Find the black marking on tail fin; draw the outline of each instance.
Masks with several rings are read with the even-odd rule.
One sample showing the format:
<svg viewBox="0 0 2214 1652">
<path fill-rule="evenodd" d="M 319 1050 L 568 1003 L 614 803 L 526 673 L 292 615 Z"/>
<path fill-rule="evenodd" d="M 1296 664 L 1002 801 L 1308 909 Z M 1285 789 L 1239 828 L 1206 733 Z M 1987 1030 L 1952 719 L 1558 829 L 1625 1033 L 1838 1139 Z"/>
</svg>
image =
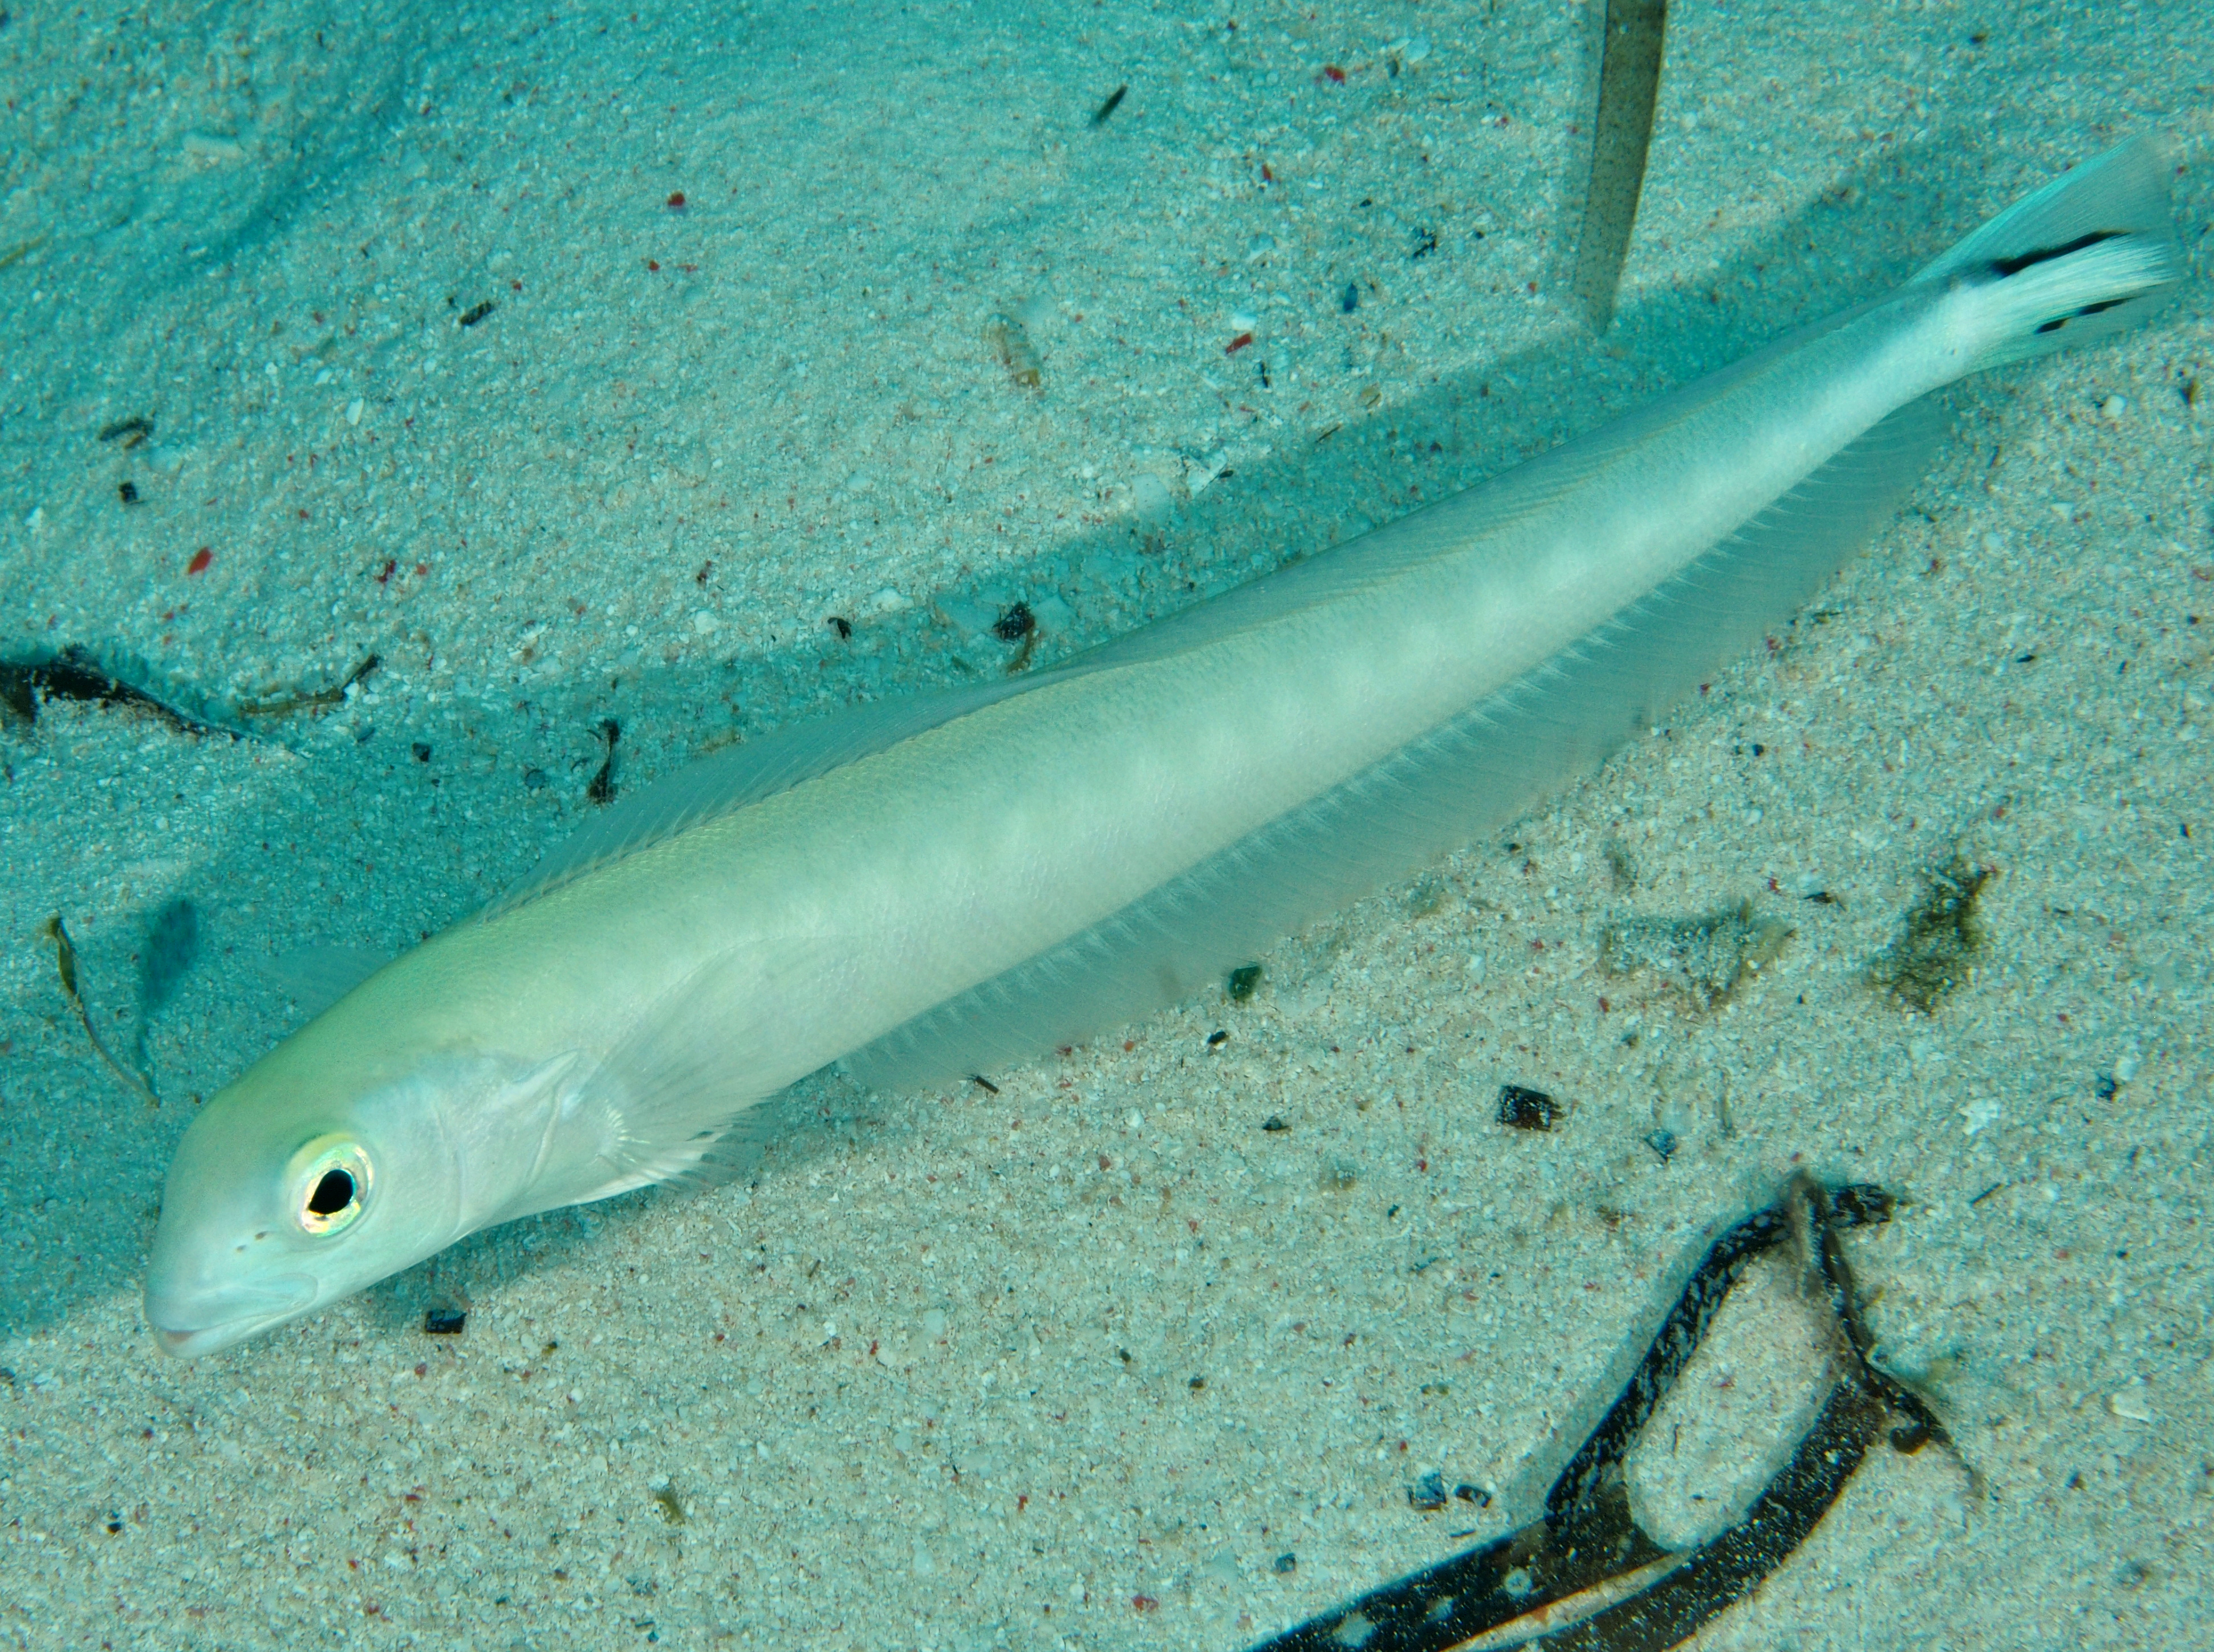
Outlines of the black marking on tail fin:
<svg viewBox="0 0 2214 1652">
<path fill-rule="evenodd" d="M 2066 256 L 2107 241 L 2120 238 L 2128 232 L 2119 230 L 2101 230 L 2088 233 L 2060 245 L 1993 260 L 1990 266 L 1994 273 L 2003 278 L 2011 276 L 2033 266 Z"/>
<path fill-rule="evenodd" d="M 2095 315 L 2119 306 L 2138 295 L 2133 293 L 2125 297 L 2096 302 L 2082 306 L 2069 314 L 2041 323 L 2035 330 L 2040 334 L 2059 331 L 2069 321 Z"/>
</svg>

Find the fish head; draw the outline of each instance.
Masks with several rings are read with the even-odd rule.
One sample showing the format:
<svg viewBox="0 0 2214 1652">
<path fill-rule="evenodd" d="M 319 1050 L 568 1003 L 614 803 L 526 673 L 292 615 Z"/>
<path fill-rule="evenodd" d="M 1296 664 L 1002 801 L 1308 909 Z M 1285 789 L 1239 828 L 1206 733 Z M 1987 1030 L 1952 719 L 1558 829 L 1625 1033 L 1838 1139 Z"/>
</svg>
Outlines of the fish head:
<svg viewBox="0 0 2214 1652">
<path fill-rule="evenodd" d="M 168 1172 L 145 1285 L 145 1315 L 165 1350 L 187 1358 L 218 1350 L 311 1312 L 431 1256 L 465 1233 L 514 1213 L 559 1107 L 560 1062 L 534 1065 L 482 1055 L 441 1054 L 384 1069 L 349 1088 L 343 1063 L 304 1059 L 288 1043 L 215 1096 L 187 1130 Z"/>
</svg>

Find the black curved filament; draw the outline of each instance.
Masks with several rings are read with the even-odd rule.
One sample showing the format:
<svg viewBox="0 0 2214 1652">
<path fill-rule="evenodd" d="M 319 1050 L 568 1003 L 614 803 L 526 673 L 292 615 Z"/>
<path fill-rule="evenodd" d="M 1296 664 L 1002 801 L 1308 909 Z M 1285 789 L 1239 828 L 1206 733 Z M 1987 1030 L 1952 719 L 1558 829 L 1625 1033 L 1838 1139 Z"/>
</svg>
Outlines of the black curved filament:
<svg viewBox="0 0 2214 1652">
<path fill-rule="evenodd" d="M 1838 1235 L 1845 1228 L 1888 1221 L 1893 1202 L 1879 1187 L 1857 1184 L 1832 1190 L 1802 1177 L 1777 1204 L 1735 1225 L 1709 1248 L 1618 1398 L 1553 1484 L 1538 1522 L 1390 1584 L 1262 1643 L 1252 1652 L 1440 1652 L 1648 1567 L 1657 1574 L 1637 1592 L 1557 1629 L 1533 1626 L 1520 1647 L 1542 1638 L 1545 1652 L 1664 1652 L 1753 1590 L 1818 1524 L 1887 1426 L 1893 1448 L 1909 1453 L 1946 1434 L 1925 1404 L 1868 1362 L 1868 1341 Z M 1843 1367 L 1816 1418 L 1784 1465 L 1731 1528 L 1683 1553 L 1673 1553 L 1649 1538 L 1632 1519 L 1622 1468 L 1629 1453 L 1694 1354 L 1732 1288 L 1750 1262 L 1796 1236 L 1833 1314 Z"/>
</svg>

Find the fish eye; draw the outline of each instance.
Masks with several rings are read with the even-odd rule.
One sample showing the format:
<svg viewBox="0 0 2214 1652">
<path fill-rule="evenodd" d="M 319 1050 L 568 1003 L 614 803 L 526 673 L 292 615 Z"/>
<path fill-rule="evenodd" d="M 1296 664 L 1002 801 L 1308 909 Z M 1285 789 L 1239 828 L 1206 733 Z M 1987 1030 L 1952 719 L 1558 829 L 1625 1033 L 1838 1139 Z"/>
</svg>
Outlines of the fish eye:
<svg viewBox="0 0 2214 1652">
<path fill-rule="evenodd" d="M 290 1184 L 293 1190 L 296 1220 L 307 1233 L 323 1237 L 344 1230 L 359 1217 L 370 1194 L 372 1173 L 369 1158 L 358 1141 L 344 1136 L 324 1136 L 309 1142 L 296 1154 Z"/>
</svg>

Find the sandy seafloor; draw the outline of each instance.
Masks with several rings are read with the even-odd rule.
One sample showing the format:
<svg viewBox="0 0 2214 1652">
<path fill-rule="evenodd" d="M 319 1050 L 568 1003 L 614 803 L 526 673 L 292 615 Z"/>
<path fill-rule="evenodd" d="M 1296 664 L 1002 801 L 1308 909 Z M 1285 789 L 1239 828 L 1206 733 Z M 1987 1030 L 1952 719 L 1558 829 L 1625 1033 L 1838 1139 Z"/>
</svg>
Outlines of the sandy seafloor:
<svg viewBox="0 0 2214 1652">
<path fill-rule="evenodd" d="M 1885 1361 L 1933 1396 L 1960 1453 L 1875 1454 L 1801 1552 L 1699 1640 L 1716 1649 L 2181 1647 L 2203 1631 L 2214 1574 L 2208 872 L 2214 352 L 2203 274 L 2124 344 L 1990 376 L 1958 393 L 1959 430 L 1900 517 L 1774 649 L 1544 810 L 1272 952 L 1250 1004 L 1217 994 L 957 1093 L 878 1098 L 829 1080 L 792 1105 L 794 1138 L 753 1186 L 636 1196 L 510 1226 L 262 1341 L 188 1365 L 156 1350 L 138 1296 L 163 1169 L 195 1105 L 298 1019 L 261 962 L 315 942 L 393 947 L 469 914 L 587 815 L 601 719 L 618 718 L 624 787 L 809 711 L 1006 668 L 991 620 L 1028 601 L 1042 663 L 1482 477 L 1901 276 L 2030 186 L 2136 130 L 2172 136 L 2183 243 L 2203 271 L 2214 205 L 2214 9 L 2186 5 L 1678 5 L 1643 211 L 1605 348 L 1558 303 L 1593 78 L 1587 9 L 1572 6 L 7 6 L 0 66 L 0 649 L 15 660 L 74 646 L 217 715 L 382 663 L 343 703 L 232 740 L 66 703 L 1 733 L 0 1638 L 21 1647 L 1238 1647 L 1524 1519 L 1704 1241 L 1802 1167 L 1903 1195 L 1899 1220 L 1850 1242 Z M 1635 1482 L 1655 1533 L 1695 1535 L 1761 1482 L 1817 1392 L 1806 1315 L 1777 1270 L 1734 1304 Z M 1790 939 L 1723 1006 L 1602 963 L 1606 927 L 1739 904 Z M 1989 866 L 1972 982 L 1923 1016 L 1869 984 L 1930 868 Z M 70 922 L 93 1012 L 160 1092 L 150 1109 L 93 1060 L 37 927 Z M 1502 1082 L 1553 1092 L 1569 1110 L 1550 1135 L 1494 1122 Z M 199 939 L 165 995 L 148 925 L 182 901 Z M 1408 1492 L 1428 1472 L 1490 1496 L 1425 1514 Z M 1018 322 L 1041 382 L 1018 382 L 988 329 Z M 424 1333 L 427 1305 L 468 1303 L 459 1338 Z M 1021 794 L 1020 773 L 979 773 L 979 808 Z"/>
</svg>

